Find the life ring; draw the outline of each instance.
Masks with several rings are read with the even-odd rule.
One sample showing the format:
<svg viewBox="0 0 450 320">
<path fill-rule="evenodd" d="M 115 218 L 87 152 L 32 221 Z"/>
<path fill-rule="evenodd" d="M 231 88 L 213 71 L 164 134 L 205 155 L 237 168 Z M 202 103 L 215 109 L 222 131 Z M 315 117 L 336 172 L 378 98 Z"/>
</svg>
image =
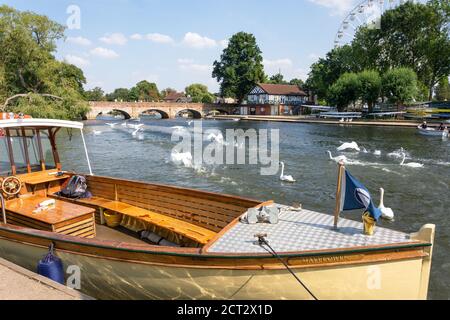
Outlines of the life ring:
<svg viewBox="0 0 450 320">
<path fill-rule="evenodd" d="M 33 118 L 29 115 L 26 115 L 21 113 L 17 114 L 13 114 L 13 119 L 30 119 Z M 0 120 L 11 119 L 11 113 L 6 113 L 2 112 L 4 113 L 0 113 Z"/>
</svg>

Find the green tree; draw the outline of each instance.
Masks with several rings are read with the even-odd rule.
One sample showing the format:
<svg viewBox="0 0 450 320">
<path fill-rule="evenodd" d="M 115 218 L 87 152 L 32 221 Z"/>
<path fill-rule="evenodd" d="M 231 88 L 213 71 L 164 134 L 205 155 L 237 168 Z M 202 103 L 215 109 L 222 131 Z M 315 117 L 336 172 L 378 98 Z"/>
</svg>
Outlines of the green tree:
<svg viewBox="0 0 450 320">
<path fill-rule="evenodd" d="M 197 103 L 210 103 L 214 102 L 215 97 L 208 90 L 207 86 L 200 84 L 196 83 L 198 84 L 192 84 L 185 88 L 185 93 L 192 98 L 192 102 Z"/>
<path fill-rule="evenodd" d="M 417 76 L 413 69 L 407 68 L 395 68 L 385 73 L 382 78 L 382 91 L 385 96 L 393 103 L 400 105 L 406 103 L 412 102 L 415 98 L 418 92 L 418 87 Z"/>
<path fill-rule="evenodd" d="M 156 84 L 155 83 L 151 83 L 145 80 L 137 83 L 136 86 L 130 89 L 128 100 L 138 101 L 157 101 L 160 99 L 160 95 Z"/>
<path fill-rule="evenodd" d="M 439 83 L 436 89 L 435 96 L 437 101 L 449 101 L 450 99 L 450 86 L 448 77 L 444 77 Z"/>
<path fill-rule="evenodd" d="M 280 73 L 279 73 L 270 77 L 268 83 L 273 84 L 287 84 L 288 82 L 284 80 L 284 76 Z"/>
<path fill-rule="evenodd" d="M 359 98 L 361 85 L 359 79 L 358 75 L 354 73 L 345 73 L 330 87 L 329 99 L 331 103 L 337 106 L 340 111 L 344 110 L 348 105 L 355 102 Z"/>
<path fill-rule="evenodd" d="M 321 99 L 327 99 L 330 87 L 344 72 L 360 72 L 364 70 L 377 70 L 381 75 L 394 68 L 407 67 L 412 69 L 418 75 L 418 85 L 420 90 L 417 97 L 424 100 L 432 98 L 432 94 L 439 80 L 450 75 L 450 1 L 431 0 L 425 4 L 409 1 L 391 10 L 387 10 L 381 18 L 381 28 L 359 27 L 351 44 L 334 49 L 328 53 L 326 57 L 313 64 L 306 85 Z M 423 97 L 425 86 L 427 90 L 427 97 Z"/>
<path fill-rule="evenodd" d="M 236 98 L 240 104 L 246 95 L 253 87 L 255 83 L 264 82 L 266 78 L 264 71 L 263 60 L 260 49 L 257 44 L 254 36 L 248 33 L 240 32 L 231 37 L 229 41 L 228 47 L 223 50 L 220 61 L 214 61 L 212 76 L 217 79 L 220 84 L 221 94 L 223 96 Z"/>
<path fill-rule="evenodd" d="M 304 89 L 304 86 L 305 84 L 303 80 L 296 78 L 295 78 L 289 81 L 290 86 L 291 85 L 296 85 L 301 88 Z"/>
<path fill-rule="evenodd" d="M 77 66 L 55 60 L 56 41 L 64 37 L 64 27 L 44 16 L 29 12 L 21 12 L 4 5 L 0 9 L 0 59 L 1 87 L 0 91 L 4 100 L 3 106 L 0 107 L 13 112 L 22 111 L 34 116 L 42 116 L 69 119 L 79 118 L 88 111 L 88 105 L 83 97 L 83 85 L 87 82 L 82 71 Z M 52 96 L 58 98 L 48 98 Z"/>
<path fill-rule="evenodd" d="M 357 74 L 359 85 L 359 96 L 363 102 L 367 104 L 369 108 L 369 112 L 373 112 L 373 108 L 379 97 L 380 97 L 382 84 L 380 75 L 378 71 L 370 70 L 366 70 Z"/>
<path fill-rule="evenodd" d="M 418 76 L 419 81 L 426 85 L 428 89 L 428 99 L 432 98 L 433 89 L 441 78 L 450 74 L 450 50 L 448 1 L 432 1 L 426 4 L 416 3 L 409 1 L 404 4 L 383 14 L 381 21 L 381 28 L 377 29 L 361 28 L 356 34 L 352 45 L 354 52 L 354 57 L 366 68 L 376 69 L 383 73 L 393 68 L 408 67 L 414 70 Z"/>
<path fill-rule="evenodd" d="M 107 100 L 110 101 L 130 101 L 130 90 L 126 88 L 117 88 L 111 93 L 106 95 Z"/>
<path fill-rule="evenodd" d="M 105 100 L 105 98 L 104 91 L 99 87 L 95 87 L 94 89 L 88 90 L 84 92 L 84 97 L 89 101 L 101 101 Z"/>
<path fill-rule="evenodd" d="M 364 69 L 361 65 L 354 57 L 353 47 L 346 45 L 334 49 L 327 54 L 325 58 L 320 58 L 318 62 L 314 63 L 311 67 L 308 80 L 306 82 L 306 87 L 314 92 L 320 99 L 324 98 L 327 99 L 329 95 L 329 91 L 332 85 L 345 73 L 358 72 L 362 71 Z"/>
</svg>

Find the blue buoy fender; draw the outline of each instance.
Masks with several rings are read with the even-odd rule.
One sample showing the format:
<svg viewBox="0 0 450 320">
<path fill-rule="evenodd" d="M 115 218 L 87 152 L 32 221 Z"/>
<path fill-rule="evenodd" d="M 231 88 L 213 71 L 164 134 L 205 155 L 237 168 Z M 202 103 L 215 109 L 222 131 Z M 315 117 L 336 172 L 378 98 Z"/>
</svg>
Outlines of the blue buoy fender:
<svg viewBox="0 0 450 320">
<path fill-rule="evenodd" d="M 49 248 L 49 252 L 39 261 L 37 268 L 37 273 L 50 279 L 61 284 L 64 284 L 64 272 L 62 260 L 55 255 L 54 250 L 54 244 L 52 243 Z"/>
</svg>

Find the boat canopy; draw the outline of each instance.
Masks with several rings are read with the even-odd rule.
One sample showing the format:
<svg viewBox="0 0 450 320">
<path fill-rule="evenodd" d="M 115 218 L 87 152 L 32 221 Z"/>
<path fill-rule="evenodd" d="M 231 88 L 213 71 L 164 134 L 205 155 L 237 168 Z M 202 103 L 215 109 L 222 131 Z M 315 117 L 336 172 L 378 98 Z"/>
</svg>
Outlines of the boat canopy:
<svg viewBox="0 0 450 320">
<path fill-rule="evenodd" d="M 46 128 L 62 128 L 83 129 L 84 123 L 71 121 L 50 119 L 40 119 L 27 118 L 23 119 L 10 119 L 0 120 L 0 128 L 8 128 L 27 127 L 31 127 L 35 128 L 39 127 Z"/>
<path fill-rule="evenodd" d="M 83 144 L 89 172 L 92 176 L 92 171 L 83 131 L 84 124 L 79 122 L 51 119 L 44 119 L 12 116 L 9 118 L 0 119 L 0 139 L 5 145 L 0 144 L 0 167 L 6 166 L 10 167 L 9 173 L 13 175 L 21 173 L 30 173 L 37 170 L 45 170 L 56 165 L 57 170 L 61 170 L 61 164 L 58 153 L 55 136 L 58 131 L 62 128 L 73 129 L 79 129 L 80 131 Z M 47 153 L 53 155 L 53 165 L 47 165 L 46 162 L 48 160 Z"/>
</svg>

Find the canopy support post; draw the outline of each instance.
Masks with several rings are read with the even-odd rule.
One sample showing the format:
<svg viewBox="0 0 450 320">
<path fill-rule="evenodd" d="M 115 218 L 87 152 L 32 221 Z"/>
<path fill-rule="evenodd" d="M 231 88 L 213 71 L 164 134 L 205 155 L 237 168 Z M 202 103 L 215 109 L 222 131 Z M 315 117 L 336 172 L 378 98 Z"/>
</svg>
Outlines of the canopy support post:
<svg viewBox="0 0 450 320">
<path fill-rule="evenodd" d="M 23 145 L 24 153 L 26 159 L 27 165 L 27 172 L 30 173 L 32 172 L 31 167 L 29 155 L 28 148 L 28 142 L 27 142 L 25 129 L 23 126 L 21 129 Z M 18 133 L 18 130 L 17 131 Z M 19 134 L 18 135 L 19 137 Z"/>
<path fill-rule="evenodd" d="M 3 195 L 1 191 L 0 193 L 1 205 L 2 213 L 3 223 L 6 224 L 7 224 L 6 211 L 4 196 Z"/>
<path fill-rule="evenodd" d="M 337 230 L 338 228 L 338 223 L 339 217 L 341 210 L 341 204 L 342 198 L 341 200 L 342 194 L 342 179 L 345 169 L 344 163 L 341 160 L 338 165 L 338 178 L 337 182 L 336 199 L 336 205 L 334 215 L 334 229 Z"/>
<path fill-rule="evenodd" d="M 11 137 L 9 128 L 5 128 L 6 138 L 10 162 L 12 175 L 16 175 L 16 167 L 14 159 L 14 155 L 12 146 L 11 141 L 12 138 Z"/>
<path fill-rule="evenodd" d="M 89 172 L 92 177 L 93 174 L 90 162 L 87 148 L 83 132 L 83 129 L 80 129 L 82 139 L 84 148 L 87 161 L 89 169 Z"/>
</svg>

